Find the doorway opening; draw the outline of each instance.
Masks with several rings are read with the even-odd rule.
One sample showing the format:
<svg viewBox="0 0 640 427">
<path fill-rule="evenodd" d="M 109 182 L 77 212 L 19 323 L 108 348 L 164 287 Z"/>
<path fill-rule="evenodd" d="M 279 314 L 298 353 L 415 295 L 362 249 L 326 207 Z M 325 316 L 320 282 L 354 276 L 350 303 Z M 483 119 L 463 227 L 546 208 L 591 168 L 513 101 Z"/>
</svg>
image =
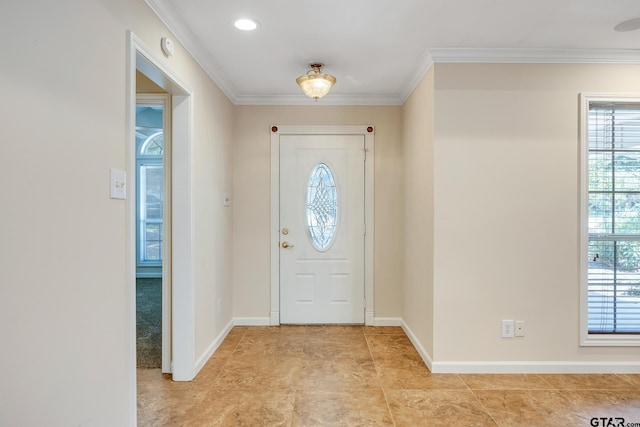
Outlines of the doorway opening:
<svg viewBox="0 0 640 427">
<path fill-rule="evenodd" d="M 163 262 L 164 258 L 170 265 L 170 255 L 165 244 L 165 236 L 171 236 L 170 198 L 171 194 L 170 156 L 171 150 L 171 100 L 169 95 L 142 74 L 137 72 L 136 81 L 137 92 L 141 90 L 153 90 L 160 93 L 137 93 L 135 128 L 136 170 L 136 322 L 136 364 L 138 368 L 162 368 L 167 373 L 170 369 L 170 329 L 171 277 L 163 277 Z"/>
<path fill-rule="evenodd" d="M 192 90 L 167 68 L 135 34 L 128 32 L 127 92 L 127 163 L 128 186 L 131 190 L 137 187 L 136 135 L 137 75 L 142 75 L 164 91 L 168 99 L 166 110 L 171 112 L 170 130 L 165 126 L 165 139 L 170 133 L 170 144 L 163 145 L 163 186 L 162 266 L 163 298 L 163 331 L 162 362 L 162 371 L 171 373 L 174 381 L 190 381 L 195 377 L 194 291 L 192 258 L 193 248 L 193 216 L 191 164 Z M 130 300 L 129 310 L 130 328 L 129 334 L 132 419 L 136 416 L 136 293 L 137 258 L 136 246 L 139 242 L 136 232 L 138 222 L 135 197 L 128 197 L 128 237 L 127 258 L 129 262 L 128 277 Z M 172 189 L 180 191 L 167 191 L 167 182 Z"/>
<path fill-rule="evenodd" d="M 288 169 L 287 163 L 281 157 L 283 147 L 291 137 L 302 139 L 310 138 L 333 139 L 338 136 L 357 141 L 364 142 L 364 207 L 364 222 L 362 229 L 364 236 L 364 304 L 352 304 L 353 309 L 359 312 L 356 322 L 361 322 L 361 311 L 364 307 L 364 325 L 374 325 L 374 285 L 373 281 L 374 263 L 373 245 L 374 239 L 374 126 L 271 126 L 271 287 L 271 303 L 270 324 L 275 326 L 288 321 L 282 317 L 283 299 L 287 298 L 283 291 L 283 286 L 287 286 L 285 277 L 288 273 L 286 258 L 297 254 L 291 248 L 301 249 L 288 237 L 293 237 L 289 223 L 305 222 L 304 218 L 309 218 L 300 207 L 308 205 L 313 208 L 313 203 L 294 203 L 300 208 L 293 218 L 281 223 L 281 211 L 288 198 L 282 194 L 297 190 L 281 189 L 283 169 Z M 295 278 L 293 282 L 297 288 L 297 303 L 308 304 L 316 295 L 314 290 L 315 280 L 308 271 L 288 275 Z M 326 300 L 332 300 L 331 304 L 341 304 L 347 300 L 355 302 L 356 294 L 349 295 L 345 274 L 336 274 L 334 278 L 329 278 L 335 292 Z M 307 236 L 303 226 L 298 228 L 297 241 L 304 241 Z M 355 320 L 336 318 L 339 323 L 350 323 Z M 326 201 L 323 197 L 322 210 L 327 213 Z M 355 233 L 358 224 L 354 223 L 350 225 Z M 312 323 L 327 322 L 323 320 L 311 320 Z M 310 186 L 306 185 L 301 191 L 309 191 Z M 312 181 L 308 177 L 303 183 Z M 318 164 L 311 161 L 311 166 Z M 294 181 L 288 178 L 284 181 Z M 359 290 L 357 295 L 363 294 Z"/>
</svg>

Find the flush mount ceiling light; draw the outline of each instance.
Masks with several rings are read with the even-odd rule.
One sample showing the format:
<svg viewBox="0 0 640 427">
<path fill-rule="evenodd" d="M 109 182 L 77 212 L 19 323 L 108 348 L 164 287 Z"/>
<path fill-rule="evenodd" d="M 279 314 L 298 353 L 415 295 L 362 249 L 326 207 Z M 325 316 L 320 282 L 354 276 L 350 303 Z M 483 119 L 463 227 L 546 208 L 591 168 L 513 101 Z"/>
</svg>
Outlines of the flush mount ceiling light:
<svg viewBox="0 0 640 427">
<path fill-rule="evenodd" d="M 234 26 L 238 29 L 244 31 L 252 31 L 258 28 L 259 24 L 256 20 L 248 18 L 241 18 L 234 21 Z"/>
<path fill-rule="evenodd" d="M 311 69 L 306 73 L 296 79 L 296 82 L 301 88 L 306 95 L 312 98 L 316 101 L 324 96 L 329 92 L 331 88 L 336 82 L 336 78 L 332 75 L 320 73 L 325 64 L 319 63 L 312 63 L 308 65 Z"/>
</svg>

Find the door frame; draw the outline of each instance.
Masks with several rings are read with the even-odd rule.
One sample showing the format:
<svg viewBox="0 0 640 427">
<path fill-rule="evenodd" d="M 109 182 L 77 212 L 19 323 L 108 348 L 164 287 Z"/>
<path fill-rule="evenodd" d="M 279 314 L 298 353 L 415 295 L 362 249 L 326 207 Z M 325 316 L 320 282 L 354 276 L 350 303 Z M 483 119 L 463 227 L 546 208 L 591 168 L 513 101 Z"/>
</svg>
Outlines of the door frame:
<svg viewBox="0 0 640 427">
<path fill-rule="evenodd" d="M 162 127 L 164 136 L 162 160 L 163 172 L 163 231 L 161 272 L 162 286 L 162 315 L 161 319 L 162 349 L 162 361 L 161 372 L 166 373 L 171 373 L 171 303 L 172 299 L 171 274 L 171 220 L 171 199 L 172 189 L 171 185 L 172 121 L 171 95 L 167 93 L 136 93 L 136 105 L 159 105 L 163 106 Z M 136 213 L 136 277 L 138 277 L 138 269 L 141 265 L 138 257 L 140 248 L 139 210 L 140 206 L 139 182 L 138 147 L 136 147 L 135 195 Z"/>
<path fill-rule="evenodd" d="M 194 287 L 193 276 L 193 240 L 192 153 L 192 90 L 186 85 L 158 59 L 148 47 L 132 32 L 128 30 L 127 87 L 127 116 L 126 120 L 127 140 L 127 173 L 129 177 L 129 188 L 136 188 L 135 173 L 136 166 L 135 145 L 136 69 L 171 95 L 172 132 L 171 173 L 172 188 L 180 188 L 181 192 L 173 192 L 171 196 L 171 219 L 172 227 L 170 248 L 172 293 L 171 298 L 171 373 L 174 381 L 191 381 L 195 375 Z M 136 317 L 135 312 L 136 232 L 135 200 L 128 196 L 127 201 L 128 217 L 127 226 L 128 240 L 127 253 L 130 300 L 130 374 L 133 385 L 133 402 L 136 398 Z"/>
<path fill-rule="evenodd" d="M 271 139 L 271 241 L 271 298 L 270 325 L 280 325 L 280 180 L 280 135 L 363 135 L 365 144 L 365 236 L 364 255 L 365 269 L 364 273 L 365 301 L 365 325 L 374 326 L 374 191 L 374 174 L 375 146 L 374 141 L 375 129 L 372 125 L 356 126 L 289 126 L 271 125 L 270 129 Z"/>
</svg>

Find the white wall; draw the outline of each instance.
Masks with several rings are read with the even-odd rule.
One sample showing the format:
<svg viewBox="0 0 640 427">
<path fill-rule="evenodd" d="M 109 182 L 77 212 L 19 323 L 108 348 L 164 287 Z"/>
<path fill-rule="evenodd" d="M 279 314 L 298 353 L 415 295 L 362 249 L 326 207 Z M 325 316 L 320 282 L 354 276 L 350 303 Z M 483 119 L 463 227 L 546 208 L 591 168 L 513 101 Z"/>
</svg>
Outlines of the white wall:
<svg viewBox="0 0 640 427">
<path fill-rule="evenodd" d="M 135 392 L 131 375 L 134 362 L 130 336 L 136 320 L 131 317 L 132 304 L 127 273 L 134 255 L 127 253 L 127 201 L 109 199 L 109 168 L 126 169 L 126 84 L 127 32 L 129 28 L 194 91 L 193 118 L 193 186 L 195 205 L 194 277 L 196 282 L 196 356 L 202 353 L 231 320 L 231 267 L 227 248 L 231 245 L 232 210 L 222 207 L 221 193 L 231 187 L 231 148 L 233 107 L 178 43 L 173 59 L 164 59 L 159 48 L 160 38 L 170 34 L 141 0 L 61 0 L 56 2 L 8 0 L 1 5 L 0 34 L 6 43 L 0 73 L 0 115 L 4 118 L 0 130 L 0 275 L 1 375 L 4 383 L 0 389 L 0 425 L 117 426 L 131 425 L 135 411 Z M 219 297 L 225 304 L 222 317 L 212 314 Z"/>
<path fill-rule="evenodd" d="M 213 341 L 230 323 L 233 317 L 232 284 L 232 207 L 225 207 L 223 194 L 232 192 L 232 181 L 233 109 L 231 104 L 218 88 L 205 76 L 201 76 L 202 80 L 207 86 L 194 94 L 194 121 L 197 125 L 193 137 L 194 149 L 193 156 L 194 184 L 193 188 L 194 216 L 194 244 L 195 250 L 193 260 L 195 288 L 195 359 L 201 358 L 209 348 Z M 221 311 L 218 315 L 218 305 L 221 301 Z"/>
<path fill-rule="evenodd" d="M 579 92 L 640 92 L 639 65 L 587 65 L 435 64 L 435 121 L 434 320 L 434 360 L 439 363 L 463 361 L 602 362 L 639 361 L 640 348 L 588 348 L 579 346 L 579 272 L 578 245 L 579 213 L 578 206 L 579 184 Z M 500 338 L 500 319 L 516 319 L 526 321 L 526 337 L 508 340 Z"/>
<path fill-rule="evenodd" d="M 409 333 L 415 335 L 416 344 L 420 345 L 424 351 L 423 357 L 433 358 L 434 313 L 433 278 L 434 240 L 433 234 L 434 208 L 433 190 L 434 182 L 433 136 L 434 75 L 432 67 L 403 105 L 403 161 L 404 179 L 403 183 L 404 199 L 404 220 L 403 307 L 402 316 Z"/>
<path fill-rule="evenodd" d="M 172 59 L 162 57 L 158 41 L 169 33 L 141 0 L 61 0 L 56 2 L 4 0 L 0 17 L 0 35 L 6 40 L 0 72 L 0 116 L 0 293 L 0 377 L 0 425 L 95 426 L 130 426 L 135 408 L 130 333 L 133 326 L 128 271 L 127 202 L 109 199 L 108 168 L 126 169 L 126 31 L 131 28 L 193 92 L 193 168 L 196 358 L 202 355 L 233 317 L 269 317 L 269 125 L 370 124 L 376 125 L 376 178 L 375 307 L 377 317 L 405 317 L 437 363 L 461 361 L 637 361 L 639 348 L 579 348 L 578 343 L 578 93 L 582 91 L 639 92 L 638 66 L 596 65 L 492 65 L 438 64 L 417 90 L 421 99 L 408 101 L 403 123 L 401 107 L 233 107 L 178 43 Z M 509 317 L 527 321 L 527 337 L 508 341 L 499 339 L 499 319 Z M 428 218 L 433 209 L 433 238 L 428 224 L 419 229 L 424 241 L 411 235 L 422 213 Z M 233 208 L 222 207 L 222 193 L 232 188 Z M 433 130 L 429 131 L 431 93 L 435 87 Z M 417 191 L 422 200 L 405 200 L 402 189 L 406 185 L 408 199 Z M 215 313 L 218 299 L 223 301 L 222 315 Z M 428 260 L 433 252 L 433 281 Z M 403 129 L 407 146 L 402 148 Z"/>
<path fill-rule="evenodd" d="M 269 320 L 270 311 L 270 126 L 274 124 L 281 125 L 365 125 L 370 124 L 375 126 L 375 257 L 374 288 L 375 317 L 401 318 L 402 253 L 403 249 L 401 119 L 401 107 L 319 106 L 289 107 L 271 106 L 237 106 L 234 140 L 234 171 L 233 182 L 234 216 L 233 233 L 234 239 L 233 262 L 234 296 L 234 315 L 239 318 L 254 318 Z"/>
</svg>

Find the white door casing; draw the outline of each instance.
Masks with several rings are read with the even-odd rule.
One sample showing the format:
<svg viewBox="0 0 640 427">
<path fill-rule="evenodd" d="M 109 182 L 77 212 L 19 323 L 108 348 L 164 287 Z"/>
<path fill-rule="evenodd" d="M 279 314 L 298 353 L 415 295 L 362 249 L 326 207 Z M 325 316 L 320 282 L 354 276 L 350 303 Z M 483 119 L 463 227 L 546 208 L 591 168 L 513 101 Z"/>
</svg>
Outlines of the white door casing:
<svg viewBox="0 0 640 427">
<path fill-rule="evenodd" d="M 128 102 L 127 122 L 128 136 L 128 164 L 129 186 L 135 188 L 135 136 L 136 70 L 139 71 L 171 95 L 172 127 L 171 182 L 173 187 L 182 189 L 171 194 L 171 279 L 172 287 L 171 310 L 171 367 L 173 381 L 191 381 L 196 374 L 195 357 L 194 304 L 194 286 L 192 270 L 193 236 L 192 218 L 193 214 L 192 198 L 191 155 L 192 90 L 186 85 L 153 54 L 151 50 L 133 32 L 128 32 L 127 94 Z M 130 339 L 131 353 L 130 375 L 132 383 L 131 392 L 133 426 L 136 418 L 136 367 L 135 246 L 135 226 L 136 222 L 135 202 L 128 199 L 129 244 L 127 249 L 129 262 L 130 304 L 129 314 L 131 321 Z"/>
<path fill-rule="evenodd" d="M 335 323 L 348 324 L 364 324 L 364 137 L 360 135 L 281 135 L 280 142 L 280 296 L 281 301 L 280 322 L 290 324 Z M 317 213 L 317 242 L 310 231 L 307 210 Z M 325 179 L 319 179 L 317 190 L 308 195 L 308 187 L 311 177 L 321 175 Z"/>
<path fill-rule="evenodd" d="M 272 180 L 271 325 L 283 323 L 338 323 L 373 324 L 373 126 L 272 126 Z M 324 249 L 313 242 L 307 221 L 307 188 L 312 171 L 319 164 L 325 164 L 330 170 L 337 189 L 338 207 L 336 236 Z"/>
</svg>

